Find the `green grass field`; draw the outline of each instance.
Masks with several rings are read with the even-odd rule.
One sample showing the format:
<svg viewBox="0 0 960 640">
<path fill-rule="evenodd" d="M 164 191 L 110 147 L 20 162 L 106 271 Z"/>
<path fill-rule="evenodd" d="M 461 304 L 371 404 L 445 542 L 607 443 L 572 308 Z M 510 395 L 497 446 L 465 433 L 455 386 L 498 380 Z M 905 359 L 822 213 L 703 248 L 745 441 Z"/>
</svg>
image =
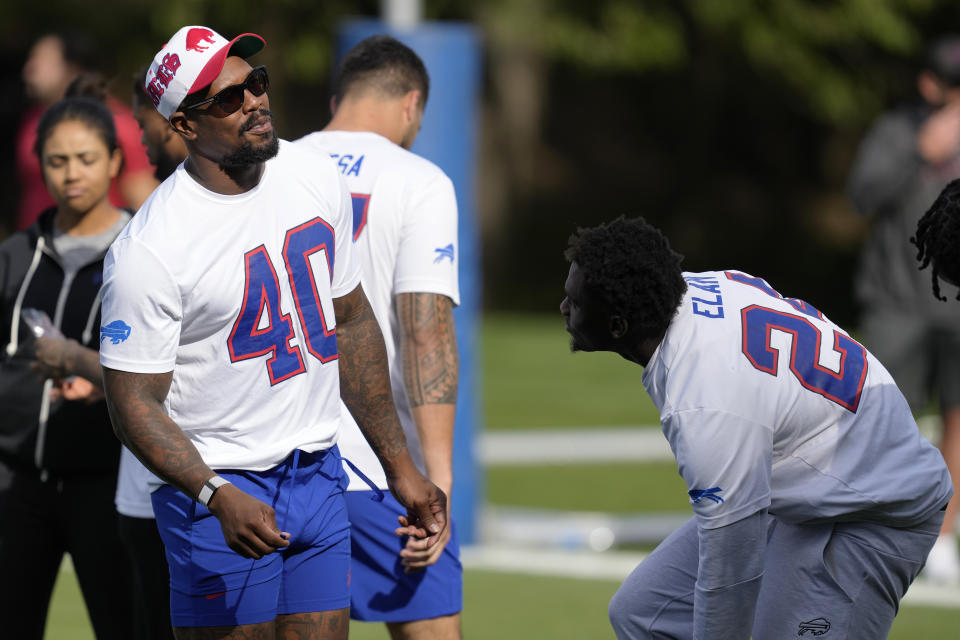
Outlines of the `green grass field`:
<svg viewBox="0 0 960 640">
<path fill-rule="evenodd" d="M 570 354 L 560 315 L 541 317 L 495 315 L 484 317 L 483 348 L 485 395 L 483 405 L 488 429 L 657 424 L 657 414 L 640 384 L 642 369 L 611 354 Z M 613 637 L 606 618 L 607 602 L 618 586 L 617 582 L 468 570 L 465 577 L 465 605 L 463 620 L 465 637 L 478 639 L 523 640 L 544 638 L 577 640 Z M 648 511 L 689 511 L 683 485 L 670 461 L 645 464 L 604 464 L 573 466 L 492 467 L 486 471 L 488 499 L 492 504 L 624 513 Z M 89 640 L 93 638 L 73 573 L 63 572 L 57 584 L 46 636 L 47 640 Z M 960 624 L 960 610 L 903 606 L 889 637 L 895 640 L 935 640 L 956 638 Z M 356 624 L 351 629 L 351 639 L 383 640 L 389 637 L 380 625 Z"/>
<path fill-rule="evenodd" d="M 684 485 L 672 460 L 642 464 L 595 464 L 571 466 L 549 465 L 494 467 L 486 469 L 487 498 L 493 505 L 526 506 L 578 511 L 596 511 L 622 513 L 677 511 L 692 514 Z"/>
<path fill-rule="evenodd" d="M 607 603 L 620 584 L 609 581 L 569 579 L 468 570 L 465 576 L 465 608 L 463 616 L 464 637 L 476 639 L 521 640 L 589 640 L 614 637 L 606 619 Z M 64 571 L 58 580 L 45 640 L 94 640 L 74 575 Z M 957 637 L 960 611 L 910 606 L 902 608 L 889 637 L 894 640 L 951 640 Z M 381 625 L 354 623 L 351 627 L 351 640 L 387 640 L 389 636 Z"/>
<path fill-rule="evenodd" d="M 658 424 L 658 414 L 641 385 L 642 368 L 612 353 L 570 353 L 568 336 L 558 311 L 557 316 L 488 315 L 483 318 L 484 411 L 487 429 Z"/>
</svg>

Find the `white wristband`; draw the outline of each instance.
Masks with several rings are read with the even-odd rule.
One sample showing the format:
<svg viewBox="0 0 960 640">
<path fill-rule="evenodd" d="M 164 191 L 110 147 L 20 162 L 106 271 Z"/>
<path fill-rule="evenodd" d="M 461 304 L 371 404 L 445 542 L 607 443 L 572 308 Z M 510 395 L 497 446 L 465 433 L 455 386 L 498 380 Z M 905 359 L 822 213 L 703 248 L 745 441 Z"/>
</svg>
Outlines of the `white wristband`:
<svg viewBox="0 0 960 640">
<path fill-rule="evenodd" d="M 200 491 L 196 499 L 204 506 L 208 506 L 216 490 L 226 484 L 230 484 L 230 482 L 218 475 L 215 475 L 205 482 Z"/>
</svg>

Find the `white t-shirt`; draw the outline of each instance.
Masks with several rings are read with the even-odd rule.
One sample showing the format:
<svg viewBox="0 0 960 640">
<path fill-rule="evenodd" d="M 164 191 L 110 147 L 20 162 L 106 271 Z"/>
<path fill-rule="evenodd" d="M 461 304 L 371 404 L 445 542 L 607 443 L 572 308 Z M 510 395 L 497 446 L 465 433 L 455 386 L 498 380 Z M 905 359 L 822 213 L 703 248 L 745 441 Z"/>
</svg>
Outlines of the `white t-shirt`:
<svg viewBox="0 0 960 640">
<path fill-rule="evenodd" d="M 660 412 L 663 431 L 676 457 L 701 526 L 712 529 L 737 521 L 766 506 L 777 517 L 794 523 L 843 520 L 871 520 L 895 526 L 910 526 L 926 519 L 945 504 L 952 492 L 950 477 L 940 453 L 920 435 L 904 397 L 879 361 L 823 315 L 802 301 L 784 299 L 763 280 L 734 271 L 683 274 L 689 287 L 678 311 L 643 374 L 643 383 Z"/>
<path fill-rule="evenodd" d="M 334 164 L 327 158 L 281 140 L 279 155 L 267 162 L 259 185 L 245 193 L 226 197 L 201 187 L 181 166 L 151 196 L 112 246 L 105 261 L 100 360 L 105 367 L 139 373 L 174 372 L 164 410 L 190 438 L 207 465 L 219 469 L 265 470 L 274 467 L 296 448 L 311 452 L 335 445 L 339 428 L 339 380 L 333 299 L 350 293 L 359 283 L 359 264 L 352 255 L 350 196 Z"/>
<path fill-rule="evenodd" d="M 115 500 L 117 512 L 127 517 L 140 518 L 154 518 L 151 496 L 151 492 L 164 483 L 147 469 L 126 446 L 122 446 L 121 451 Z"/>
<path fill-rule="evenodd" d="M 457 206 L 452 182 L 437 166 L 373 132 L 330 131 L 313 133 L 298 140 L 295 144 L 331 155 L 343 175 L 352 194 L 354 235 L 362 268 L 362 285 L 383 332 L 386 345 L 394 399 L 411 455 L 423 471 L 422 454 L 403 380 L 402 353 L 397 350 L 401 329 L 394 301 L 396 295 L 403 293 L 435 293 L 447 296 L 459 305 L 457 233 Z M 382 468 L 345 405 L 342 409 L 344 427 L 339 445 L 341 453 L 382 489 L 388 487 Z M 351 491 L 370 488 L 349 469 Z"/>
</svg>

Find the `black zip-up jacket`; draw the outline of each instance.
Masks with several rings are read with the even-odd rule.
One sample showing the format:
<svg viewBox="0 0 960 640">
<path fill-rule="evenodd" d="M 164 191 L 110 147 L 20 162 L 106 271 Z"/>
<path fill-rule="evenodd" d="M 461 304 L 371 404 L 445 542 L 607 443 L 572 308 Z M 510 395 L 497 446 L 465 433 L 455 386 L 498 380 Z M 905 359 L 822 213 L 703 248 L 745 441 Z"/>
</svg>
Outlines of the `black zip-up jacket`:
<svg viewBox="0 0 960 640">
<path fill-rule="evenodd" d="M 0 460 L 16 470 L 58 475 L 77 473 L 117 473 L 120 445 L 112 430 L 105 402 L 63 401 L 49 402 L 51 383 L 29 368 L 34 356 L 34 336 L 19 314 L 23 308 L 44 310 L 65 336 L 95 350 L 99 349 L 100 299 L 104 254 L 72 274 L 66 273 L 52 242 L 54 209 L 48 209 L 29 229 L 13 234 L 0 245 L 0 360 Z"/>
</svg>

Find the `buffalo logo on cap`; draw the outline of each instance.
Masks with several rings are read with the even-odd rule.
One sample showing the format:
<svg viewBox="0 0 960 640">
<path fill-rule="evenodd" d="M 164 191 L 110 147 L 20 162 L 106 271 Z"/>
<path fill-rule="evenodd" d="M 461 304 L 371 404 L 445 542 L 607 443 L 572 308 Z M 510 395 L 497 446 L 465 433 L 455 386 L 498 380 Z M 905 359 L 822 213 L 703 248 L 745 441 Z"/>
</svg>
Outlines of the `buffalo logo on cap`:
<svg viewBox="0 0 960 640">
<path fill-rule="evenodd" d="M 208 49 L 210 45 L 215 43 L 214 34 L 211 30 L 203 28 L 193 28 L 187 33 L 186 42 L 186 49 L 192 51 L 203 53 Z"/>
</svg>

